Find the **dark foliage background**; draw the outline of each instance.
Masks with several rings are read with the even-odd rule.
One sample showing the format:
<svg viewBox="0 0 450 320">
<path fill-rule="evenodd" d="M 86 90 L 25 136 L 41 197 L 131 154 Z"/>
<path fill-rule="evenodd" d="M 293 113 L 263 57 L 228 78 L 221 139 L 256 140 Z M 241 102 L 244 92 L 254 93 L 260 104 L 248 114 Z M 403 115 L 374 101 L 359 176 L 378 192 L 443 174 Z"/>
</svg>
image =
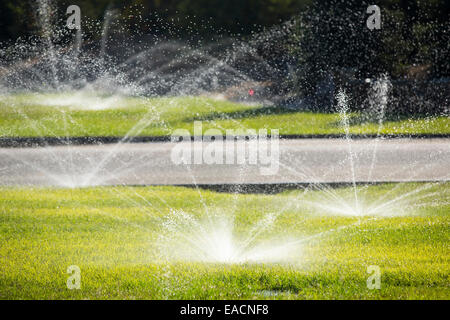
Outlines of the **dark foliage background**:
<svg viewBox="0 0 450 320">
<path fill-rule="evenodd" d="M 402 113 L 409 113 L 412 105 L 422 105 L 423 111 L 415 109 L 414 113 L 440 113 L 448 111 L 450 96 L 450 0 L 380 0 L 372 1 L 350 0 L 106 0 L 55 0 L 59 17 L 65 17 L 65 9 L 72 4 L 78 4 L 82 9 L 83 21 L 102 21 L 107 9 L 115 9 L 126 26 L 128 35 L 151 35 L 169 39 L 173 38 L 194 42 L 212 42 L 220 38 L 252 39 L 256 33 L 289 20 L 293 21 L 289 33 L 274 40 L 269 38 L 265 43 L 258 42 L 256 49 L 259 55 L 275 66 L 279 73 L 271 75 L 275 84 L 268 89 L 272 93 L 285 96 L 296 104 L 299 99 L 308 100 L 311 109 L 328 110 L 334 105 L 333 94 L 336 87 L 344 87 L 351 91 L 357 105 L 363 104 L 362 98 L 368 95 L 364 79 L 387 74 L 393 83 L 392 95 Z M 40 30 L 36 22 L 36 1 L 19 0 L 0 0 L 0 41 L 12 43 L 18 39 L 39 34 Z M 367 7 L 373 3 L 381 7 L 382 30 L 370 30 L 366 27 Z M 94 39 L 101 34 L 94 28 L 83 30 Z"/>
<path fill-rule="evenodd" d="M 327 110 L 334 108 L 333 94 L 336 87 L 343 87 L 352 93 L 355 106 L 363 106 L 367 95 L 368 85 L 363 80 L 376 78 L 384 74 L 388 75 L 393 83 L 391 94 L 397 114 L 440 114 L 448 112 L 450 96 L 450 26 L 449 22 L 450 1 L 376 1 L 382 11 L 382 23 L 381 30 L 369 30 L 366 26 L 367 15 L 364 9 L 374 2 L 368 1 L 346 0 L 348 1 L 316 1 L 301 17 L 298 21 L 295 34 L 298 38 L 299 45 L 292 48 L 294 56 L 298 57 L 297 72 L 292 84 L 303 97 L 314 97 L 310 103 L 313 109 Z M 328 94 L 323 90 L 331 85 Z"/>
</svg>

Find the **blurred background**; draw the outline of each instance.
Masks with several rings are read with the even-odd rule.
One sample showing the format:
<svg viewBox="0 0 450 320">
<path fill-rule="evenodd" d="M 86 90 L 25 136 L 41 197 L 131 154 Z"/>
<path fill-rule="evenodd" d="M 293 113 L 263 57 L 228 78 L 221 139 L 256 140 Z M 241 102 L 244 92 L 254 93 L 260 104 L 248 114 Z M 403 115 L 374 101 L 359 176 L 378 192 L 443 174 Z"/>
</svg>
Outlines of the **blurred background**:
<svg viewBox="0 0 450 320">
<path fill-rule="evenodd" d="M 174 41 L 192 47 L 205 48 L 214 43 L 214 48 L 207 51 L 213 56 L 226 48 L 241 53 L 244 45 L 250 47 L 264 63 L 264 67 L 251 61 L 256 58 L 243 55 L 235 67 L 246 75 L 247 82 L 258 82 L 258 94 L 286 107 L 325 111 L 332 111 L 336 87 L 343 87 L 350 91 L 355 102 L 352 108 L 358 108 L 367 95 L 368 82 L 383 75 L 388 76 L 393 86 L 392 99 L 396 113 L 424 115 L 448 113 L 450 92 L 450 23 L 450 0 L 388 0 L 366 1 L 270 0 L 101 0 L 57 0 L 52 16 L 61 25 L 65 24 L 67 6 L 74 4 L 80 6 L 82 13 L 83 47 L 93 52 L 99 49 L 106 16 L 114 16 L 108 42 L 108 56 L 117 62 L 153 44 Z M 3 50 L 3 64 L 8 63 L 7 48 L 22 40 L 40 36 L 43 31 L 36 16 L 35 1 L 1 0 L 0 5 L 0 38 Z M 366 26 L 367 6 L 377 4 L 381 9 L 382 26 L 380 30 L 369 30 Z M 64 43 L 71 34 L 61 33 L 51 37 L 54 42 Z M 164 94 L 164 87 L 155 93 Z M 125 38 L 128 45 L 123 45 Z"/>
</svg>

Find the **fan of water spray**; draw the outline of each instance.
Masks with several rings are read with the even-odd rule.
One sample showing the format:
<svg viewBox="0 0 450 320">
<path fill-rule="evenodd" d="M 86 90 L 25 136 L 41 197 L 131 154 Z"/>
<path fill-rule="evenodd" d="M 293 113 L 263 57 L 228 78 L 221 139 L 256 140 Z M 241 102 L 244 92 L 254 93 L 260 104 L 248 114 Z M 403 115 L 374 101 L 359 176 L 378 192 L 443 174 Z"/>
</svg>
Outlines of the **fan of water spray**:
<svg viewBox="0 0 450 320">
<path fill-rule="evenodd" d="M 0 85 L 4 94 L 45 92 L 56 93 L 55 97 L 49 97 L 44 101 L 55 107 L 69 105 L 78 107 L 84 98 L 83 108 L 102 109 L 121 105 L 120 98 L 128 96 L 145 97 L 167 95 L 193 95 L 219 93 L 248 82 L 262 81 L 282 72 L 259 56 L 256 48 L 270 37 L 281 37 L 278 33 L 273 32 L 246 42 L 229 39 L 221 42 L 195 47 L 176 41 L 168 41 L 154 37 L 151 43 L 141 46 L 142 40 L 131 39 L 127 42 L 118 32 L 122 29 L 121 22 L 116 22 L 117 14 L 115 10 L 109 9 L 105 12 L 101 30 L 96 32 L 97 22 L 83 21 L 82 28 L 73 33 L 57 17 L 57 11 L 51 0 L 38 0 L 37 5 L 37 17 L 41 30 L 41 37 L 27 41 L 21 41 L 9 48 L 5 49 L 0 57 L 2 75 Z M 94 38 L 86 38 L 85 29 L 89 29 L 94 34 Z M 235 98 L 247 98 L 246 92 L 240 92 Z"/>
<path fill-rule="evenodd" d="M 198 217 L 180 210 L 174 211 L 172 210 L 164 223 L 158 240 L 158 244 L 162 258 L 171 261 L 184 261 L 218 263 L 266 263 L 299 261 L 302 251 L 302 241 L 295 239 L 271 235 L 278 215 L 273 213 L 267 214 L 244 231 L 236 225 L 234 213 L 214 212 L 206 212 L 204 217 Z"/>
</svg>

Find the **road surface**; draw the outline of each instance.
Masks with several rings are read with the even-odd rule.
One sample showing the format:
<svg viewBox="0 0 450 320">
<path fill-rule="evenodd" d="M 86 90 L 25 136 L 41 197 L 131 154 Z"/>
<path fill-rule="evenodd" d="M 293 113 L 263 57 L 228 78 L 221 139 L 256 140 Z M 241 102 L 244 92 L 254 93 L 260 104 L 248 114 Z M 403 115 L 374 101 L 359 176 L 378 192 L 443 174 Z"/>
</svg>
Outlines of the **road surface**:
<svg viewBox="0 0 450 320">
<path fill-rule="evenodd" d="M 275 147 L 264 154 L 274 157 L 261 157 L 261 147 L 248 141 L 232 142 L 223 143 L 219 141 L 207 143 L 141 143 L 77 146 L 60 146 L 37 148 L 0 148 L 0 185 L 62 186 L 71 187 L 97 185 L 149 185 L 228 184 L 328 183 L 430 181 L 445 181 L 450 179 L 450 139 L 397 139 L 385 140 L 365 139 L 350 141 L 342 139 L 315 139 L 283 140 L 279 141 L 279 155 Z M 227 164 L 219 164 L 226 161 L 227 150 L 242 155 L 240 162 L 230 154 Z M 190 156 L 194 162 L 195 152 L 197 164 L 180 163 L 182 152 L 185 152 L 184 162 Z M 214 161 L 218 163 L 211 164 L 207 161 Z M 236 150 L 245 150 L 245 154 Z M 211 153 L 214 148 L 218 153 Z"/>
</svg>

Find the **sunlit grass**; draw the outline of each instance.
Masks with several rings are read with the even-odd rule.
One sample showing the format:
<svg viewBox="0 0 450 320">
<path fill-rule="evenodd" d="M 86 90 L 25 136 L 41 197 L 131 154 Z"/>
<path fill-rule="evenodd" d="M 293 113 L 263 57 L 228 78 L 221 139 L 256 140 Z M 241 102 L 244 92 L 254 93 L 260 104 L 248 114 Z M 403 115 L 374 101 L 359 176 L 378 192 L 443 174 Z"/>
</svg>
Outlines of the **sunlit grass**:
<svg viewBox="0 0 450 320">
<path fill-rule="evenodd" d="M 215 264 L 187 262 L 165 262 L 156 246 L 158 235 L 162 232 L 161 223 L 168 214 L 170 209 L 181 209 L 197 217 L 205 216 L 205 210 L 195 189 L 172 187 L 103 187 L 76 189 L 0 188 L 0 299 L 42 298 L 57 299 L 167 299 L 242 299 L 264 298 L 277 299 L 371 299 L 448 299 L 450 295 L 449 281 L 450 265 L 448 252 L 450 217 L 450 183 L 428 184 L 411 183 L 374 186 L 362 190 L 368 203 L 375 203 L 389 192 L 389 199 L 393 200 L 406 193 L 427 187 L 421 195 L 398 201 L 373 215 L 359 216 L 341 214 L 305 204 L 328 199 L 323 191 L 311 191 L 295 190 L 276 195 L 236 195 L 200 190 L 209 211 L 235 216 L 236 234 L 246 234 L 251 226 L 270 212 L 280 213 L 273 227 L 260 235 L 297 238 L 312 237 L 302 248 L 301 256 L 286 264 Z M 82 272 L 82 290 L 67 290 L 66 285 L 68 265 L 78 265 Z M 366 286 L 368 265 L 378 265 L 382 271 L 381 290 L 369 290 Z M 349 187 L 332 190 L 341 200 L 353 193 Z"/>
<path fill-rule="evenodd" d="M 76 97 L 77 106 L 71 106 L 72 96 L 44 94 L 24 94 L 0 97 L 0 136 L 6 137 L 69 136 L 124 136 L 128 134 L 132 136 L 167 136 L 172 134 L 175 129 L 186 129 L 193 133 L 193 121 L 203 121 L 203 131 L 213 128 L 222 130 L 233 129 L 278 129 L 281 135 L 291 135 L 342 134 L 343 130 L 340 126 L 339 114 L 325 114 L 288 110 L 278 107 L 265 107 L 258 105 L 248 105 L 199 97 L 156 98 L 149 99 L 137 98 L 106 97 L 104 102 L 98 102 L 98 97 Z M 443 117 L 386 121 L 381 129 L 382 134 L 450 134 L 450 117 Z M 360 123 L 351 126 L 350 132 L 356 134 L 377 134 L 379 127 L 377 121 Z M 56 102 L 56 105 L 48 105 L 49 101 Z M 65 106 L 58 107 L 58 101 Z M 105 105 L 110 107 L 104 110 Z M 357 113 L 353 117 L 358 118 Z"/>
</svg>

